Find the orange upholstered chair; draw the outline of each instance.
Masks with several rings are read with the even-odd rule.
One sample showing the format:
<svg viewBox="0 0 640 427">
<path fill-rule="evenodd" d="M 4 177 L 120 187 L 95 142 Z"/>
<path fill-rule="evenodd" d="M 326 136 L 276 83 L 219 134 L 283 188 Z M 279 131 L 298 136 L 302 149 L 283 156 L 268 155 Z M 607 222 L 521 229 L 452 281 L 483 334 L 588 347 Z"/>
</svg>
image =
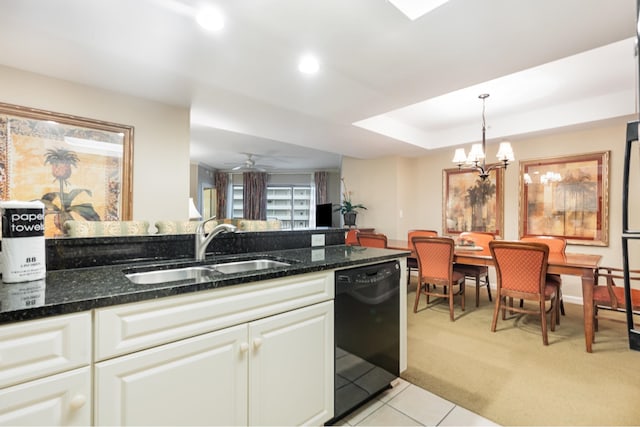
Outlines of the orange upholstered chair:
<svg viewBox="0 0 640 427">
<path fill-rule="evenodd" d="M 411 246 L 411 241 L 412 237 L 417 236 L 436 236 L 439 234 L 434 230 L 418 229 L 408 231 L 408 241 Z M 418 262 L 416 257 L 410 256 L 407 259 L 407 283 L 410 284 L 411 269 L 418 270 Z"/>
<path fill-rule="evenodd" d="M 594 332 L 598 330 L 598 308 L 620 311 L 626 311 L 627 305 L 627 301 L 625 297 L 623 284 L 624 276 L 624 272 L 621 268 L 601 267 L 596 272 L 596 281 L 593 291 Z M 633 285 L 640 283 L 640 270 L 629 270 L 629 278 L 631 286 L 630 292 L 631 296 L 631 309 L 636 314 L 640 314 L 640 290 Z M 619 286 L 614 283 L 617 279 Z"/>
<path fill-rule="evenodd" d="M 556 296 L 557 287 L 546 279 L 549 249 L 547 245 L 539 243 L 494 240 L 489 243 L 490 250 L 495 264 L 497 276 L 497 283 L 495 305 L 491 328 L 495 333 L 499 311 L 502 310 L 502 319 L 506 320 L 506 311 L 533 314 L 540 315 L 543 341 L 544 345 L 548 345 L 547 325 L 547 313 L 551 313 L 551 331 L 555 330 L 556 305 L 557 301 Z M 513 307 L 513 298 L 535 302 L 536 308 Z M 550 302 L 550 307 L 546 309 L 546 302 Z"/>
<path fill-rule="evenodd" d="M 430 302 L 430 296 L 448 299 L 449 304 L 450 320 L 454 322 L 454 296 L 460 295 L 461 309 L 465 310 L 465 296 L 464 275 L 453 270 L 454 244 L 453 239 L 446 237 L 416 237 L 411 240 L 418 261 L 419 271 L 419 279 L 416 291 L 416 297 L 414 305 L 414 313 L 417 312 L 420 296 L 426 295 L 427 307 Z M 454 292 L 454 285 L 459 287 L 458 292 Z"/>
<path fill-rule="evenodd" d="M 358 232 L 360 232 L 356 229 L 351 229 L 346 233 L 345 240 L 345 244 L 348 245 L 358 245 Z"/>
<path fill-rule="evenodd" d="M 458 271 L 462 273 L 467 277 L 474 279 L 476 287 L 475 292 L 475 304 L 477 308 L 479 304 L 480 283 L 482 277 L 484 279 L 489 301 L 492 301 L 489 277 L 489 270 L 487 266 L 469 265 L 456 263 L 454 266 L 454 271 Z M 495 239 L 495 235 L 492 233 L 478 232 L 461 232 L 458 238 L 473 240 L 476 246 L 482 247 L 482 251 L 477 251 L 476 253 L 481 254 L 490 255 L 489 242 Z"/>
<path fill-rule="evenodd" d="M 534 242 L 546 244 L 549 248 L 549 256 L 560 255 L 565 255 L 566 241 L 563 237 L 547 236 L 530 236 L 519 239 L 524 242 Z M 565 312 L 563 303 L 561 286 L 562 282 L 561 275 L 557 274 L 547 274 L 547 280 L 557 285 L 557 295 L 559 303 L 557 307 L 560 313 L 565 316 Z M 556 318 L 557 324 L 561 323 L 559 314 Z"/>
<path fill-rule="evenodd" d="M 387 248 L 387 238 L 385 234 L 379 233 L 358 233 L 357 238 L 358 236 L 358 241 L 360 246 L 371 247 L 383 248 Z"/>
</svg>

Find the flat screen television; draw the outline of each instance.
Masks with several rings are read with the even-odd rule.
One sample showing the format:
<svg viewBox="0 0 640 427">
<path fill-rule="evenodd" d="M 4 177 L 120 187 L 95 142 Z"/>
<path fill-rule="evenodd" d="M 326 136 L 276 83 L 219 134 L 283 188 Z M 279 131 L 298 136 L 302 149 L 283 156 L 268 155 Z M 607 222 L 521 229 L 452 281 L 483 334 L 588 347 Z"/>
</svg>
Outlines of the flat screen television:
<svg viewBox="0 0 640 427">
<path fill-rule="evenodd" d="M 332 203 L 327 203 L 325 204 L 316 204 L 316 227 L 332 227 Z"/>
</svg>

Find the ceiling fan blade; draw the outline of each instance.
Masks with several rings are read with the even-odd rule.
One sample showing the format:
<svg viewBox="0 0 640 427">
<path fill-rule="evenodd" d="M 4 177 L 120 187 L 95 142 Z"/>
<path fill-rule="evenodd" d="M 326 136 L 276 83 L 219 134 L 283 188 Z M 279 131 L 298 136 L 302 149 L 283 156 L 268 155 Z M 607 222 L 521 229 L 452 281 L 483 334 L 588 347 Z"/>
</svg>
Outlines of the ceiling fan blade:
<svg viewBox="0 0 640 427">
<path fill-rule="evenodd" d="M 256 166 L 255 160 L 253 157 L 254 155 L 250 153 L 244 153 L 247 157 L 244 163 L 236 166 L 231 169 L 233 171 L 248 171 L 263 172 L 267 170 L 260 166 Z"/>
</svg>

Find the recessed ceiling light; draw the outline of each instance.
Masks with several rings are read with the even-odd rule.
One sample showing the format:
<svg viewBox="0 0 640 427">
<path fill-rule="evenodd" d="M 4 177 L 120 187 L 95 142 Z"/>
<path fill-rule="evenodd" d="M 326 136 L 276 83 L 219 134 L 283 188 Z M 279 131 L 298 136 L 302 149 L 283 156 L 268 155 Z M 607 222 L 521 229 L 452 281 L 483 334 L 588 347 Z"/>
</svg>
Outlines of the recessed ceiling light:
<svg viewBox="0 0 640 427">
<path fill-rule="evenodd" d="M 217 31 L 221 30 L 224 26 L 224 18 L 222 14 L 217 9 L 211 8 L 207 8 L 200 11 L 196 16 L 196 20 L 200 26 L 207 30 L 212 31 Z"/>
<path fill-rule="evenodd" d="M 314 74 L 318 72 L 319 68 L 319 62 L 317 58 L 312 55 L 308 54 L 301 57 L 298 66 L 299 71 L 306 74 Z"/>
</svg>

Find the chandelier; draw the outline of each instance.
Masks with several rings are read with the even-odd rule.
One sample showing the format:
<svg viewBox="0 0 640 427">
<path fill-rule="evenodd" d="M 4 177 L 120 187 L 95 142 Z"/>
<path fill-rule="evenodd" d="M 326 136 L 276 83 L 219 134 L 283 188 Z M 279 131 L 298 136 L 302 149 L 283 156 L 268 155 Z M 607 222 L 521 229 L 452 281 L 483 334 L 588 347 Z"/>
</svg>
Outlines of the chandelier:
<svg viewBox="0 0 640 427">
<path fill-rule="evenodd" d="M 514 155 L 510 142 L 501 142 L 499 148 L 497 155 L 498 160 L 503 163 L 494 164 L 487 167 L 485 160 L 486 140 L 485 101 L 489 94 L 482 94 L 478 96 L 482 101 L 483 105 L 482 114 L 482 144 L 473 144 L 467 157 L 464 148 L 457 148 L 452 161 L 458 165 L 459 170 L 465 169 L 474 170 L 478 172 L 481 179 L 486 180 L 489 176 L 490 172 L 495 169 L 507 168 L 509 162 L 514 161 Z"/>
</svg>

